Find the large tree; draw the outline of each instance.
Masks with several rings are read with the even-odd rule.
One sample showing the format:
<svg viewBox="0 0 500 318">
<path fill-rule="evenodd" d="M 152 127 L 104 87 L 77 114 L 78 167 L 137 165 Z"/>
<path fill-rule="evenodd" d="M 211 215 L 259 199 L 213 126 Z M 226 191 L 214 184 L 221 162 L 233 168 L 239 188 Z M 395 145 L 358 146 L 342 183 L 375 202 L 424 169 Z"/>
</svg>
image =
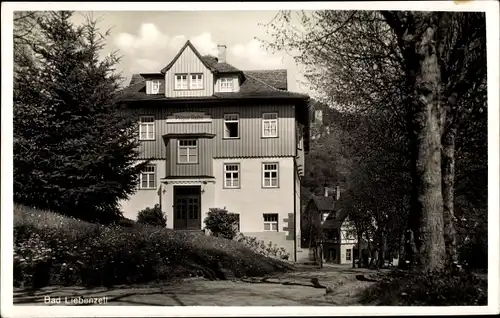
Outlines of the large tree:
<svg viewBox="0 0 500 318">
<path fill-rule="evenodd" d="M 105 222 L 116 220 L 121 214 L 117 205 L 120 199 L 125 199 L 134 192 L 138 174 L 143 166 L 135 164 L 137 155 L 137 131 L 132 117 L 124 117 L 114 97 L 120 83 L 120 75 L 115 73 L 114 67 L 119 60 L 114 53 L 104 57 L 100 56 L 106 36 L 99 33 L 96 20 L 89 18 L 82 26 L 76 26 L 71 23 L 72 12 L 59 11 L 47 13 L 36 18 L 37 37 L 21 43 L 28 48 L 18 51 L 14 81 L 14 200 L 18 203 L 49 209 L 86 220 Z"/>
<path fill-rule="evenodd" d="M 304 66 L 304 72 L 312 90 L 325 100 L 344 110 L 361 114 L 385 123 L 382 130 L 374 132 L 396 140 L 404 139 L 401 150 L 406 150 L 407 158 L 402 163 L 412 160 L 413 183 L 410 226 L 419 252 L 417 256 L 422 268 L 434 268 L 443 266 L 443 231 L 446 235 L 446 248 L 449 260 L 455 260 L 455 244 L 453 208 L 454 178 L 454 142 L 460 122 L 485 104 L 478 101 L 485 91 L 477 89 L 485 86 L 485 58 L 484 15 L 479 13 L 434 13 L 412 12 L 338 11 L 299 12 L 295 17 L 289 12 L 282 12 L 268 26 L 274 39 L 268 46 L 274 50 L 288 50 L 300 65 Z"/>
<path fill-rule="evenodd" d="M 483 13 L 447 12 L 426 13 L 418 12 L 381 12 L 383 16 L 394 32 L 405 63 L 405 73 L 408 87 L 413 89 L 413 94 L 408 95 L 412 113 L 411 118 L 420 120 L 409 124 L 419 129 L 423 119 L 434 126 L 434 132 L 426 131 L 441 139 L 433 141 L 437 148 L 434 159 L 441 162 L 426 162 L 434 166 L 433 171 L 441 170 L 441 185 L 434 184 L 435 194 L 440 187 L 443 210 L 444 236 L 446 243 L 447 261 L 457 262 L 455 219 L 454 213 L 455 151 L 456 136 L 463 118 L 474 119 L 471 113 L 485 111 L 487 105 L 480 100 L 486 94 L 486 57 L 485 18 Z M 417 230 L 417 248 L 423 244 L 428 229 L 421 225 L 429 220 L 425 213 L 421 214 L 415 212 L 414 226 Z M 432 245 L 426 248 L 430 256 L 437 252 Z M 430 150 L 432 135 L 425 140 L 428 144 L 423 146 Z M 423 184 L 430 185 L 428 176 L 422 179 Z M 436 231 L 442 227 L 431 223 L 427 226 L 436 226 Z M 418 134 L 414 134 L 415 142 L 419 142 Z M 433 220 L 440 222 L 440 217 Z M 419 197 L 415 192 L 413 198 Z M 429 109 L 424 109 L 425 103 Z M 430 267 L 434 267 L 431 261 Z M 431 215 L 436 217 L 437 213 Z"/>
</svg>

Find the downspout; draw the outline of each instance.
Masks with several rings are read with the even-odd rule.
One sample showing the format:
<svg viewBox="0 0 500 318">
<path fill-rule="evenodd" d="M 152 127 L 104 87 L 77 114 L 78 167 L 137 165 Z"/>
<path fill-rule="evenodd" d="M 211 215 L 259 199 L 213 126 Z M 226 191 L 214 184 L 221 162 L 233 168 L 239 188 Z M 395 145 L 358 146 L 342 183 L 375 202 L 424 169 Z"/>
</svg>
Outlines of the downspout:
<svg viewBox="0 0 500 318">
<path fill-rule="evenodd" d="M 297 198 L 296 193 L 297 195 L 296 183 L 298 175 L 297 157 L 298 155 L 298 146 L 296 138 L 297 134 L 296 135 L 297 123 L 297 109 L 295 105 L 293 107 L 295 115 L 295 130 L 293 133 L 294 145 L 295 143 L 294 168 L 293 188 L 294 216 L 294 223 L 293 227 L 294 233 L 294 262 L 297 262 Z M 299 197 L 299 203 L 300 201 L 300 195 Z"/>
<path fill-rule="evenodd" d="M 294 240 L 294 261 L 297 262 L 297 224 L 296 226 L 297 220 L 297 200 L 296 191 L 297 171 L 296 156 L 294 159 L 295 165 L 294 163 L 295 168 L 294 175 L 294 186 L 293 184 L 294 192 Z M 295 150 L 297 156 L 297 149 L 296 151 Z"/>
</svg>

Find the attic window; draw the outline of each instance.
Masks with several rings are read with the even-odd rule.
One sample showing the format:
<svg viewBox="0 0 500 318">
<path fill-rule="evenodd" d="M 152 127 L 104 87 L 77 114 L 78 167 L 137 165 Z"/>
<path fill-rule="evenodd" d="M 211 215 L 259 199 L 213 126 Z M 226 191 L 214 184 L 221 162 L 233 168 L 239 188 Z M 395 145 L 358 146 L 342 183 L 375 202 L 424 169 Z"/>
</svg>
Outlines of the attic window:
<svg viewBox="0 0 500 318">
<path fill-rule="evenodd" d="M 175 77 L 175 89 L 177 90 L 188 89 L 188 75 L 186 74 L 176 74 Z"/>
<path fill-rule="evenodd" d="M 232 92 L 233 90 L 233 79 L 231 78 L 220 78 L 220 92 Z"/>
<path fill-rule="evenodd" d="M 190 74 L 190 89 L 203 89 L 203 74 Z"/>
<path fill-rule="evenodd" d="M 160 80 L 153 80 L 151 83 L 151 94 L 158 94 L 160 90 L 160 86 L 161 84 Z"/>
</svg>

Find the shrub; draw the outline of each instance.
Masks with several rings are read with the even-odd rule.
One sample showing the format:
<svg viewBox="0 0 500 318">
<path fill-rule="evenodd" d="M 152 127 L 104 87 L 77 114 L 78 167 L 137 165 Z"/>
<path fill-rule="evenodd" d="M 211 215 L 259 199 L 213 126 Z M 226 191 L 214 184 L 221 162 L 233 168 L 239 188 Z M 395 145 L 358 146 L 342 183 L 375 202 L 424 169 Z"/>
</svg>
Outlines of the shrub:
<svg viewBox="0 0 500 318">
<path fill-rule="evenodd" d="M 370 287 L 361 294 L 361 301 L 365 304 L 388 306 L 394 305 L 399 306 L 419 305 L 424 306 L 450 306 L 465 305 L 474 306 L 487 304 L 487 279 L 471 272 L 465 271 L 435 271 L 423 273 L 410 271 L 402 271 L 396 270 L 391 273 L 381 281 Z"/>
<path fill-rule="evenodd" d="M 110 286 L 117 284 L 143 283 L 158 280 L 168 280 L 177 277 L 200 275 L 208 276 L 213 275 L 222 267 L 232 272 L 236 277 L 247 276 L 262 276 L 275 272 L 288 270 L 290 266 L 276 260 L 269 259 L 253 252 L 239 243 L 232 240 L 172 230 L 145 224 L 127 228 L 120 226 L 107 226 L 85 222 L 44 211 L 16 206 L 14 212 L 14 286 L 37 288 L 50 285 Z"/>
<path fill-rule="evenodd" d="M 224 209 L 216 208 L 210 208 L 207 216 L 204 221 L 206 229 L 210 230 L 213 236 L 221 237 L 229 239 L 233 239 L 236 235 L 237 231 L 236 227 L 237 219 L 237 215 L 233 213 L 228 213 L 228 211 Z"/>
<path fill-rule="evenodd" d="M 137 218 L 137 222 L 143 224 L 147 224 L 155 226 L 166 227 L 166 217 L 165 213 L 162 212 L 159 204 L 155 204 L 154 208 L 149 208 L 149 207 L 139 212 Z"/>
<path fill-rule="evenodd" d="M 269 241 L 267 245 L 263 240 L 259 240 L 255 237 L 246 236 L 240 233 L 235 237 L 235 240 L 243 244 L 254 252 L 264 256 L 281 260 L 289 260 L 290 256 L 286 249 L 275 244 L 274 245 Z"/>
<path fill-rule="evenodd" d="M 117 225 L 124 227 L 134 227 L 137 223 L 134 221 L 124 217 L 122 217 L 116 222 L 116 226 Z"/>
</svg>

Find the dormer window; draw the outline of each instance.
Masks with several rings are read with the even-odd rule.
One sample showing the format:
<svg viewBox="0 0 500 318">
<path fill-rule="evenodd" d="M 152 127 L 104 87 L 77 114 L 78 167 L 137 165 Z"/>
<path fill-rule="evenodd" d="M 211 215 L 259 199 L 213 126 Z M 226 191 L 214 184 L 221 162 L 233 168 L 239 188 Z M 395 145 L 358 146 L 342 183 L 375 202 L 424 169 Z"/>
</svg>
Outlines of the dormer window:
<svg viewBox="0 0 500 318">
<path fill-rule="evenodd" d="M 203 89 L 203 74 L 190 74 L 190 89 Z"/>
<path fill-rule="evenodd" d="M 160 80 L 153 80 L 151 83 L 151 94 L 159 94 L 160 90 L 161 83 Z"/>
<path fill-rule="evenodd" d="M 220 92 L 233 92 L 233 79 L 231 78 L 220 78 Z"/>
<path fill-rule="evenodd" d="M 176 90 L 183 90 L 188 89 L 188 75 L 186 74 L 176 74 L 175 77 L 175 82 L 174 86 Z"/>
</svg>

